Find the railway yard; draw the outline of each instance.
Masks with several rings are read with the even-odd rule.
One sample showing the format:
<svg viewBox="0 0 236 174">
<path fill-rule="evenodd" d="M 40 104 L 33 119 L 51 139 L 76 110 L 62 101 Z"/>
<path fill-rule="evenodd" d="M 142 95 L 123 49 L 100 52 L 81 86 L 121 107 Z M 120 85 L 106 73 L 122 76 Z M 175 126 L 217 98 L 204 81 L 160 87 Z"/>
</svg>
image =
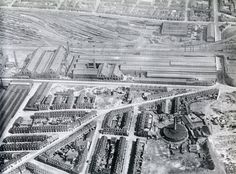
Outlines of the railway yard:
<svg viewBox="0 0 236 174">
<path fill-rule="evenodd" d="M 149 174 L 236 174 L 236 143 L 235 139 L 236 117 L 236 75 L 235 71 L 236 35 L 235 0 L 66 0 L 0 0 L 0 140 L 0 173 L 5 174 Z"/>
</svg>

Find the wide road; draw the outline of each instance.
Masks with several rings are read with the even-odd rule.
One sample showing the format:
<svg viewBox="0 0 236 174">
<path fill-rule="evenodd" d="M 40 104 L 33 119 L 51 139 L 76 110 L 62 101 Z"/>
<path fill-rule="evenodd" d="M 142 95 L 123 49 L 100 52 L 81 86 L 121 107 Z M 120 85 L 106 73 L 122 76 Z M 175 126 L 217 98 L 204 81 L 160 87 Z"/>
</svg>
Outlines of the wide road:
<svg viewBox="0 0 236 174">
<path fill-rule="evenodd" d="M 214 54 L 211 53 L 204 53 L 200 51 L 192 52 L 188 52 L 180 51 L 178 47 L 164 48 L 159 49 L 159 48 L 154 47 L 140 48 L 136 48 L 136 49 L 132 47 L 131 48 L 123 47 L 118 48 L 110 47 L 95 47 L 97 48 L 89 47 L 76 47 L 70 46 L 71 55 L 72 53 L 76 54 L 95 55 L 99 56 L 104 55 L 116 55 L 116 56 L 125 54 L 126 55 L 133 55 L 137 56 L 147 55 L 156 56 L 154 55 L 167 56 L 171 55 L 174 56 L 205 56 L 203 57 L 209 56 Z M 3 45 L 0 47 L 4 50 L 27 51 L 33 51 L 40 47 L 34 46 L 30 46 L 32 47 L 27 46 L 11 45 Z M 53 50 L 57 49 L 59 45 L 55 45 L 57 46 L 44 46 L 42 47 L 46 50 Z M 140 53 L 140 55 L 137 55 L 137 53 Z"/>
<path fill-rule="evenodd" d="M 208 86 L 202 86 L 184 85 L 172 85 L 164 84 L 142 83 L 144 84 L 140 83 L 128 82 L 108 81 L 102 82 L 104 81 L 77 81 L 69 79 L 54 79 L 56 80 L 48 79 L 22 79 L 6 78 L 2 78 L 2 81 L 8 83 L 8 82 L 23 83 L 41 83 L 45 82 L 54 83 L 65 83 L 68 85 L 88 85 L 105 86 L 103 85 L 110 86 L 128 86 L 132 85 L 151 86 L 165 86 L 185 88 L 205 88 Z"/>
</svg>

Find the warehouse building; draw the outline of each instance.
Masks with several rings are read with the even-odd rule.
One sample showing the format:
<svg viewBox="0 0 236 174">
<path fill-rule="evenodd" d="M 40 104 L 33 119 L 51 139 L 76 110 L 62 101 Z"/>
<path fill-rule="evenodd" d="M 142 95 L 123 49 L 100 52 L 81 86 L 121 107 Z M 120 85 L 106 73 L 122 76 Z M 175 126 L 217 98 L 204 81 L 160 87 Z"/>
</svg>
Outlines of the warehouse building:
<svg viewBox="0 0 236 174">
<path fill-rule="evenodd" d="M 188 24 L 184 23 L 178 23 L 164 22 L 162 25 L 161 34 L 163 35 L 167 35 L 182 36 L 187 36 L 188 34 Z"/>
<path fill-rule="evenodd" d="M 207 26 L 207 31 L 206 36 L 207 34 L 206 38 L 206 41 L 209 42 L 215 42 L 215 30 L 214 23 L 209 23 Z"/>
<path fill-rule="evenodd" d="M 67 58 L 68 54 L 67 50 L 63 46 L 59 46 L 56 50 L 47 50 L 44 48 L 39 48 L 34 51 L 29 57 L 29 60 L 22 72 L 23 74 L 33 78 L 40 77 L 49 78 L 58 77 L 60 74 L 62 66 L 63 61 Z"/>
<path fill-rule="evenodd" d="M 119 65 L 115 64 L 113 64 L 103 63 L 102 65 L 101 63 L 98 69 L 98 72 L 97 77 L 102 79 L 106 79 L 121 80 L 123 78 L 123 74 L 120 69 Z"/>
</svg>

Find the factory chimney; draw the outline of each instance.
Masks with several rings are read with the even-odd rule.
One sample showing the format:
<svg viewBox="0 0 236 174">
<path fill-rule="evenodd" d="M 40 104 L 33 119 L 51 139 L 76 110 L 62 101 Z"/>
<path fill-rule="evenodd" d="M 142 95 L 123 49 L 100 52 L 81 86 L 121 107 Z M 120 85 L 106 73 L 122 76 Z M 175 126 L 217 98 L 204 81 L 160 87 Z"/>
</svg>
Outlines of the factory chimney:
<svg viewBox="0 0 236 174">
<path fill-rule="evenodd" d="M 175 115 L 174 120 L 174 130 L 178 129 L 177 128 L 177 117 Z"/>
</svg>

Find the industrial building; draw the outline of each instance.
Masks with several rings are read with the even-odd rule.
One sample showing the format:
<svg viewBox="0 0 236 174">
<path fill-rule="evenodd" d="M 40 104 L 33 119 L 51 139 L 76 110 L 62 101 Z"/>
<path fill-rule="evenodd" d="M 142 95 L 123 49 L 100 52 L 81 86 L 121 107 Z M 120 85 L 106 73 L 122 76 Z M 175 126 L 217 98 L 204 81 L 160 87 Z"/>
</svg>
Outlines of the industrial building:
<svg viewBox="0 0 236 174">
<path fill-rule="evenodd" d="M 120 70 L 120 66 L 116 64 L 112 64 L 104 63 L 102 65 L 101 63 L 98 69 L 98 72 L 97 77 L 103 79 L 108 79 L 119 80 L 123 79 L 123 74 Z"/>
<path fill-rule="evenodd" d="M 236 76 L 235 37 L 235 29 L 231 30 L 230 26 L 236 25 L 236 0 L 47 0 L 0 0 L 1 15 L 4 19 L 0 28 L 0 41 L 3 45 L 3 51 L 0 50 L 0 74 L 10 86 L 0 86 L 0 132 L 1 136 L 0 149 L 0 174 L 51 174 L 56 173 L 81 174 L 130 174 L 163 173 L 208 173 L 226 171 L 232 156 L 236 157 L 236 150 L 231 147 L 226 149 L 225 144 L 236 143 L 234 135 L 229 138 L 223 133 L 225 128 L 229 132 L 236 127 L 236 121 L 229 122 L 229 118 L 236 113 L 234 109 L 224 109 L 231 103 L 236 103 L 236 93 L 232 92 L 233 88 L 223 87 L 225 83 L 236 86 Z M 220 157 L 228 164 L 220 168 L 214 157 L 214 151 L 221 152 L 222 148 L 226 153 Z M 212 137 L 208 136 L 218 131 L 223 132 Z M 225 143 L 217 143 L 221 138 Z M 222 104 L 222 108 L 217 108 Z"/>
<path fill-rule="evenodd" d="M 215 82 L 217 77 L 215 57 L 212 53 L 207 55 L 200 53 L 186 53 L 188 52 L 181 53 L 163 52 L 155 54 L 145 54 L 141 52 L 139 54 L 131 53 L 117 57 L 113 55 L 110 56 L 102 53 L 100 55 L 88 54 L 83 54 L 76 52 L 70 51 L 62 46 L 59 46 L 57 50 L 51 51 L 46 50 L 43 48 L 39 48 L 31 54 L 30 58 L 26 59 L 26 64 L 22 71 L 23 75 L 27 75 L 34 78 L 59 78 L 59 76 L 68 77 L 73 79 L 88 80 L 104 80 L 111 81 L 109 80 L 127 81 L 127 79 L 132 79 L 132 81 L 144 83 L 146 82 L 153 83 L 184 84 L 193 84 L 211 85 Z M 189 37 L 189 28 L 188 24 L 168 23 L 163 23 L 161 31 L 163 35 L 176 35 L 179 37 Z M 208 42 L 215 42 L 214 24 L 209 23 L 206 28 L 206 35 L 205 40 Z M 47 106 L 43 106 L 42 108 L 47 108 Z"/>
<path fill-rule="evenodd" d="M 207 30 L 206 28 L 207 32 L 206 30 L 207 34 L 206 32 L 207 37 L 206 35 L 206 41 L 209 42 L 215 42 L 215 28 L 214 23 L 209 23 L 207 26 Z"/>
<path fill-rule="evenodd" d="M 118 80 L 122 80 L 123 78 L 123 74 L 120 69 L 120 65 L 118 63 L 114 62 L 108 62 L 104 61 L 100 62 L 96 62 L 95 59 L 91 60 L 86 60 L 88 61 L 83 60 L 83 58 L 79 56 L 73 56 L 73 59 L 68 69 L 67 74 L 69 77 L 74 78 L 96 79 Z"/>
<path fill-rule="evenodd" d="M 171 142 L 175 142 L 175 143 L 183 141 L 187 139 L 188 137 L 188 132 L 185 126 L 179 123 L 177 123 L 177 117 L 174 117 L 174 123 L 169 125 L 165 127 L 160 130 L 160 135 L 166 140 Z"/>
<path fill-rule="evenodd" d="M 181 36 L 185 36 L 185 37 L 187 36 L 189 31 L 188 24 L 186 23 L 179 23 L 173 22 L 175 23 L 168 22 L 164 22 L 162 25 L 161 34 L 164 35 L 168 35 Z"/>
<path fill-rule="evenodd" d="M 30 54 L 26 60 L 26 64 L 22 71 L 23 76 L 24 75 L 27 75 L 32 78 L 41 78 L 39 77 L 48 78 L 54 78 L 59 76 L 61 72 L 61 69 L 63 65 L 63 60 L 64 62 L 68 55 L 68 51 L 63 46 L 59 46 L 56 50 L 48 50 L 44 48 L 41 47 L 37 49 L 31 54 Z"/>
<path fill-rule="evenodd" d="M 131 77 L 132 81 L 146 83 L 157 83 L 180 84 L 188 84 L 197 85 L 198 83 L 202 85 L 211 85 L 216 82 L 217 75 L 216 68 L 216 64 L 214 55 L 208 55 L 200 53 L 199 54 L 193 53 L 184 53 L 184 55 L 180 55 L 178 54 L 174 55 L 169 52 L 165 54 L 163 53 L 158 56 L 148 55 L 128 55 L 120 57 L 116 60 L 113 55 L 113 57 L 105 55 L 103 56 L 99 55 L 94 58 L 90 58 L 94 55 L 88 56 L 87 55 L 75 56 L 75 57 L 68 70 L 67 75 L 74 79 L 101 80 L 126 80 Z"/>
</svg>

